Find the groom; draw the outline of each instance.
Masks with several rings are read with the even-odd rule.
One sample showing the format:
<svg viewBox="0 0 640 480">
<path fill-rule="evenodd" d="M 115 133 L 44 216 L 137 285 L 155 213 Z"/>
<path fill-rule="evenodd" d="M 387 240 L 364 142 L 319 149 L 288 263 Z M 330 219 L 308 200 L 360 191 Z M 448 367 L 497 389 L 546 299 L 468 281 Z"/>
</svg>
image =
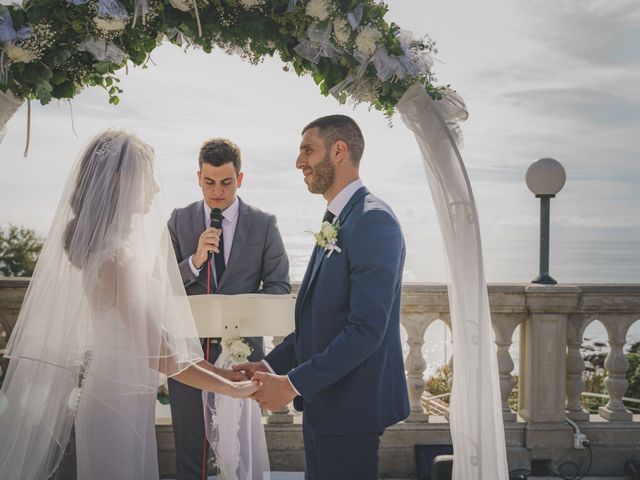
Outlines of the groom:
<svg viewBox="0 0 640 480">
<path fill-rule="evenodd" d="M 364 140 L 358 125 L 348 116 L 333 115 L 316 119 L 304 128 L 296 167 L 301 170 L 310 193 L 323 194 L 328 206 L 323 220 L 332 223 L 338 234 L 336 246 L 340 249 L 328 250 L 316 245 L 298 293 L 295 314 L 295 330 L 261 362 L 236 366 L 263 386 L 253 397 L 265 408 L 277 410 L 293 400 L 297 409 L 303 409 L 303 431 L 308 475 L 311 480 L 378 480 L 378 450 L 380 438 L 386 428 L 406 418 L 410 412 L 400 338 L 399 320 L 402 274 L 405 255 L 404 239 L 398 222 L 389 206 L 369 192 L 359 178 L 359 164 L 364 148 Z"/>
<path fill-rule="evenodd" d="M 188 295 L 212 293 L 217 294 L 240 294 L 249 293 L 288 294 L 291 290 L 289 279 L 289 263 L 282 239 L 276 224 L 276 217 L 244 203 L 236 194 L 243 181 L 240 150 L 234 143 L 226 139 L 217 138 L 206 141 L 200 149 L 198 179 L 203 199 L 172 212 L 168 225 L 183 282 Z M 201 480 L 206 446 L 201 391 L 169 379 L 170 403 L 176 450 L 176 466 L 177 480 Z M 264 354 L 263 338 L 251 337 L 246 339 L 253 349 L 252 359 L 262 358 Z M 214 364 L 221 350 L 220 339 L 210 339 L 210 344 L 203 347 L 209 354 L 208 360 Z M 222 229 L 210 228 L 210 212 L 214 208 L 222 209 Z M 209 262 L 208 252 L 214 252 Z"/>
</svg>

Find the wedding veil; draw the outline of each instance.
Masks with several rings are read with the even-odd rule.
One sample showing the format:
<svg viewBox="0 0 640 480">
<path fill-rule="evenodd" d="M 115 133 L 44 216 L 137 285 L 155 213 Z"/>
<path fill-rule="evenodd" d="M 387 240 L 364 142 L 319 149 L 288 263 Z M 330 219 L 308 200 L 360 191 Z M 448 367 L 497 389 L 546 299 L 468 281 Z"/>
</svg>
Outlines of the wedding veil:
<svg viewBox="0 0 640 480">
<path fill-rule="evenodd" d="M 0 478 L 28 480 L 48 479 L 58 467 L 75 421 L 79 478 L 158 479 L 154 413 L 156 392 L 161 372 L 171 377 L 202 358 L 202 351 L 166 227 L 166 218 L 153 170 L 153 150 L 130 133 L 110 130 L 92 140 L 71 172 L 5 354 L 11 360 L 0 395 L 5 406 L 0 416 Z"/>
</svg>

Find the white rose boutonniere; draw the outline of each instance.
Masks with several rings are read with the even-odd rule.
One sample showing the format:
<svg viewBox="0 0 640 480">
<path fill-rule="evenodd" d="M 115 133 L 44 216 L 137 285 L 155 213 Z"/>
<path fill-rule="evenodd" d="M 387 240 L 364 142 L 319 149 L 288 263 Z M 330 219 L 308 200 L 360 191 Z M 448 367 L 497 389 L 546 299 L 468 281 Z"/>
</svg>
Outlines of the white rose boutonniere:
<svg viewBox="0 0 640 480">
<path fill-rule="evenodd" d="M 248 345 L 242 337 L 231 337 L 224 342 L 224 346 L 228 351 L 233 360 L 237 362 L 246 362 L 253 351 L 250 345 Z"/>
<path fill-rule="evenodd" d="M 319 232 L 313 234 L 317 245 L 324 249 L 328 252 L 327 257 L 329 257 L 335 251 L 339 253 L 341 252 L 341 248 L 337 246 L 338 236 L 341 226 L 339 221 L 332 223 L 325 221 L 321 224 L 321 228 Z"/>
</svg>

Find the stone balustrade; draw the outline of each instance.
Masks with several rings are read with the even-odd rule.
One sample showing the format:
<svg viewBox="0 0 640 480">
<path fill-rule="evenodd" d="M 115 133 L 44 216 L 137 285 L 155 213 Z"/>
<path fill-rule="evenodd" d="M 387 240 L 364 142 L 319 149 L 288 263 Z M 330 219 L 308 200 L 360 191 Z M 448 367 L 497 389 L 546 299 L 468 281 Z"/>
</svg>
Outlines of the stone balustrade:
<svg viewBox="0 0 640 480">
<path fill-rule="evenodd" d="M 565 416 L 576 422 L 590 441 L 593 454 L 592 475 L 622 475 L 625 460 L 640 461 L 640 416 L 628 411 L 622 400 L 628 387 L 626 373 L 629 366 L 623 350 L 629 329 L 640 317 L 640 285 L 568 285 L 542 286 L 527 284 L 498 284 L 488 286 L 498 361 L 503 415 L 510 469 L 530 469 L 532 460 L 549 459 L 556 467 L 566 460 L 587 467 L 589 451 L 573 448 L 573 430 L 565 421 Z M 411 415 L 406 421 L 387 430 L 381 442 L 381 473 L 396 478 L 416 476 L 414 449 L 415 444 L 446 444 L 451 442 L 446 416 L 427 414 L 422 403 L 425 385 L 424 377 L 427 366 L 422 354 L 427 328 L 438 320 L 450 325 L 446 285 L 409 283 L 404 286 L 401 323 L 406 333 L 406 372 L 411 404 Z M 599 408 L 598 415 L 590 415 L 581 405 L 585 364 L 580 354 L 585 329 L 596 319 L 603 324 L 608 334 L 609 351 L 605 364 L 608 374 L 605 382 L 609 403 Z M 303 470 L 304 464 L 300 419 L 287 408 L 269 416 L 266 425 L 272 468 L 276 470 Z M 0 335 L 10 333 L 28 284 L 28 279 L 0 279 Z M 161 470 L 169 474 L 173 468 L 173 443 L 170 425 L 159 425 L 157 429 Z M 519 370 L 514 373 L 515 363 L 511 355 L 512 339 L 518 325 L 520 329 L 518 358 Z M 518 394 L 517 410 L 511 410 L 508 400 L 516 385 L 514 377 L 517 372 Z"/>
</svg>

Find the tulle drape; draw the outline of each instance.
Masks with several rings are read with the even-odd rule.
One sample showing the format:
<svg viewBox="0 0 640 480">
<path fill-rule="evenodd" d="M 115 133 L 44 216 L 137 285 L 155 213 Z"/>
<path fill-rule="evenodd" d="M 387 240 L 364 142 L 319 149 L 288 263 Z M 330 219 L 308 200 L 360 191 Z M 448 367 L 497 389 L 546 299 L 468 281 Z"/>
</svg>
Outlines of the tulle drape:
<svg viewBox="0 0 640 480">
<path fill-rule="evenodd" d="M 213 450 L 218 468 L 224 480 L 263 480 L 265 473 L 270 471 L 270 467 L 264 428 L 262 421 L 261 409 L 255 401 L 250 399 L 238 399 L 203 391 L 204 416 L 206 437 Z M 214 365 L 219 368 L 230 369 L 235 362 L 228 349 L 225 347 Z"/>
<path fill-rule="evenodd" d="M 161 372 L 171 377 L 202 358 L 202 351 L 166 227 L 165 213 L 154 177 L 152 149 L 127 132 L 111 131 L 94 139 L 74 167 L 66 186 L 26 295 L 6 353 L 11 360 L 0 395 L 5 397 L 7 407 L 0 417 L 0 478 L 44 480 L 57 469 L 75 419 L 79 478 L 104 479 L 158 479 L 154 421 L 155 397 Z"/>
<path fill-rule="evenodd" d="M 472 192 L 458 148 L 461 137 L 457 124 L 468 116 L 462 99 L 450 90 L 441 101 L 433 101 L 421 86 L 416 84 L 407 91 L 398 103 L 398 108 L 406 125 L 414 133 L 422 155 L 425 169 L 438 216 L 448 265 L 448 289 L 452 329 L 454 369 L 450 414 L 450 425 L 455 456 L 453 475 L 454 480 L 508 480 L 508 471 L 501 405 L 497 359 L 484 274 L 478 217 Z"/>
</svg>

